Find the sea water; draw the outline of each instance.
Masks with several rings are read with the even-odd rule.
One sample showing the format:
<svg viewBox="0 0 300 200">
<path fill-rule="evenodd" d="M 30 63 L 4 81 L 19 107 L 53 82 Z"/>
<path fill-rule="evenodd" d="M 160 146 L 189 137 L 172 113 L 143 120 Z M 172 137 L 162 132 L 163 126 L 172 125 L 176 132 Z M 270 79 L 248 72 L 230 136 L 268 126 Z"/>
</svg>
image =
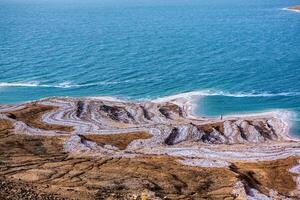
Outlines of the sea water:
<svg viewBox="0 0 300 200">
<path fill-rule="evenodd" d="M 22 102 L 52 96 L 111 96 L 134 100 L 152 99 L 182 93 L 196 91 L 203 96 L 199 99 L 196 113 L 207 116 L 215 116 L 235 113 L 256 112 L 275 110 L 287 110 L 294 113 L 293 122 L 299 127 L 297 114 L 300 113 L 300 13 L 286 10 L 284 8 L 299 4 L 296 0 L 184 0 L 58 0 L 0 0 L 0 104 Z M 294 127 L 293 134 L 300 134 L 300 130 Z"/>
</svg>

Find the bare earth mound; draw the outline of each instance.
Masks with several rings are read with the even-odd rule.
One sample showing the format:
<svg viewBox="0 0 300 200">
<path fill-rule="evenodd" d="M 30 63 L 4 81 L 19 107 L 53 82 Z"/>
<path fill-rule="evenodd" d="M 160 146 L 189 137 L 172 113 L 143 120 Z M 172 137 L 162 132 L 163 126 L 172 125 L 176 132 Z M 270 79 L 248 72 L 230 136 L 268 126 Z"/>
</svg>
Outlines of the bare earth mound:
<svg viewBox="0 0 300 200">
<path fill-rule="evenodd" d="M 268 113 L 248 116 L 226 117 L 222 119 L 194 117 L 190 113 L 190 105 L 187 99 L 181 98 L 168 101 L 144 102 L 137 103 L 99 99 L 52 98 L 24 104 L 0 106 L 0 199 L 10 199 L 14 200 L 31 199 L 175 199 L 300 199 L 300 166 L 299 162 L 300 146 L 298 141 L 288 136 L 288 124 L 273 113 Z"/>
</svg>

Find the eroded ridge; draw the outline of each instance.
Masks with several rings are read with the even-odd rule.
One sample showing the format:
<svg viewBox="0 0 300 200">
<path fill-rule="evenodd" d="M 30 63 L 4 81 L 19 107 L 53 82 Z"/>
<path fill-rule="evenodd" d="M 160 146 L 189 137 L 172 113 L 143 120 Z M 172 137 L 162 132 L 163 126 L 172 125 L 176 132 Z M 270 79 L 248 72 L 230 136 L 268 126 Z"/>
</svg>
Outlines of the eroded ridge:
<svg viewBox="0 0 300 200">
<path fill-rule="evenodd" d="M 63 198 L 78 199 L 180 199 L 248 199 L 299 198 L 299 162 L 300 146 L 298 141 L 288 136 L 289 124 L 281 117 L 282 113 L 273 112 L 254 115 L 234 116 L 219 118 L 211 118 L 197 117 L 191 114 L 190 100 L 182 97 L 165 101 L 129 102 L 105 98 L 51 98 L 18 105 L 0 105 L 0 176 L 2 180 L 9 180 L 0 185 L 0 196 L 10 196 L 8 187 L 15 185 L 20 189 L 15 199 L 25 198 L 27 194 L 37 199 L 59 199 Z"/>
</svg>

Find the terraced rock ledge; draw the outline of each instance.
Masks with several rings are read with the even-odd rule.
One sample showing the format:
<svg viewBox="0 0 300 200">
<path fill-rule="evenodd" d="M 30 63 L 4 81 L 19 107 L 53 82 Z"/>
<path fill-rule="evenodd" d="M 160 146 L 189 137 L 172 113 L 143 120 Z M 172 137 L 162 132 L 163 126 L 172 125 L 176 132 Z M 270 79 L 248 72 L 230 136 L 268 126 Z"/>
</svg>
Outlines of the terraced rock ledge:
<svg viewBox="0 0 300 200">
<path fill-rule="evenodd" d="M 172 99 L 142 102 L 128 102 L 105 98 L 52 98 L 16 105 L 0 105 L 0 199 L 300 199 L 300 142 L 289 136 L 289 125 L 280 112 L 274 112 L 241 116 L 226 116 L 221 119 L 198 117 L 191 115 L 192 105 L 189 98 L 180 97 Z"/>
</svg>

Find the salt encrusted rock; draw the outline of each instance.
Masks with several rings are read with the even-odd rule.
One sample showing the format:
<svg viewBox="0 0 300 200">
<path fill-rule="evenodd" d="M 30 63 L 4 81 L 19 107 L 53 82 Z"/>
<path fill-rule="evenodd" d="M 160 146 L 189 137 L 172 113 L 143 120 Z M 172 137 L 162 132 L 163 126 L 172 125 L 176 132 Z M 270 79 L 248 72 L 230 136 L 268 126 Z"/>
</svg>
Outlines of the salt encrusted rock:
<svg viewBox="0 0 300 200">
<path fill-rule="evenodd" d="M 53 126 L 68 127 L 64 129 L 60 130 L 51 129 L 45 130 L 27 123 L 23 115 L 17 114 L 20 109 L 23 113 L 26 107 L 31 112 L 36 112 L 30 103 L 18 106 L 4 106 L 0 108 L 0 112 L 14 124 L 14 132 L 22 134 L 49 135 L 65 135 L 106 134 L 140 132 L 138 131 L 147 132 L 153 136 L 151 138 L 134 141 L 127 145 L 129 149 L 152 148 L 156 146 L 192 145 L 235 144 L 250 144 L 270 142 L 275 140 L 279 141 L 287 138 L 288 127 L 287 123 L 276 115 L 269 114 L 233 117 L 225 117 L 224 119 L 204 118 L 189 115 L 190 109 L 182 100 L 177 105 L 175 100 L 168 102 L 133 102 L 118 101 L 102 98 L 95 99 L 87 98 L 78 99 L 74 98 L 50 98 L 37 101 L 33 104 L 43 106 L 49 106 L 53 108 L 51 112 L 46 112 L 41 116 L 41 127 Z M 96 146 L 91 147 L 88 141 L 82 141 L 76 145 L 82 151 L 89 151 L 89 149 L 97 149 Z M 74 149 L 69 147 L 67 142 L 67 149 Z M 66 131 L 72 127 L 72 131 Z M 73 137 L 74 144 L 76 136 Z M 36 109 L 40 109 L 37 105 Z"/>
<path fill-rule="evenodd" d="M 174 127 L 169 135 L 165 140 L 165 143 L 169 145 L 172 145 L 177 144 L 181 142 L 188 141 L 200 141 L 203 136 L 204 132 L 199 131 L 195 126 L 187 125 L 180 125 L 182 126 L 178 126 Z"/>
<path fill-rule="evenodd" d="M 185 165 L 194 166 L 202 167 L 206 167 L 223 168 L 228 168 L 230 165 L 231 164 L 227 162 L 222 160 L 218 160 L 204 159 L 183 159 L 185 160 L 180 160 L 180 164 L 181 163 Z"/>
<path fill-rule="evenodd" d="M 240 130 L 237 124 L 230 121 L 225 121 L 224 124 L 224 134 L 227 139 L 229 144 L 240 143 L 245 143 L 248 141 L 243 138 Z"/>
<path fill-rule="evenodd" d="M 291 196 L 299 198 L 299 171 L 295 164 L 300 155 L 300 143 L 287 137 L 288 129 L 288 124 L 274 113 L 233 117 L 226 116 L 222 119 L 210 118 L 203 118 L 190 115 L 190 109 L 184 101 L 160 102 L 140 102 L 134 103 L 108 99 L 72 98 L 51 98 L 15 106 L 0 106 L 0 131 L 2 135 L 1 147 L 2 168 L 8 176 L 13 173 L 16 179 L 22 177 L 32 181 L 31 171 L 47 178 L 48 183 L 55 187 L 66 184 L 66 190 L 60 191 L 64 194 L 70 189 L 81 187 L 80 192 L 95 189 L 100 190 L 96 193 L 101 195 L 113 196 L 119 199 L 124 196 L 126 191 L 134 191 L 140 197 L 143 190 L 147 188 L 151 190 L 145 195 L 150 198 L 152 191 L 163 197 L 167 193 L 169 198 L 175 197 L 182 198 L 197 198 L 211 196 L 220 198 L 220 193 L 226 197 L 233 196 L 239 199 L 283 199 Z M 276 188 L 267 184 L 273 182 L 276 177 Z M 23 159 L 27 160 L 24 166 Z"/>
</svg>

